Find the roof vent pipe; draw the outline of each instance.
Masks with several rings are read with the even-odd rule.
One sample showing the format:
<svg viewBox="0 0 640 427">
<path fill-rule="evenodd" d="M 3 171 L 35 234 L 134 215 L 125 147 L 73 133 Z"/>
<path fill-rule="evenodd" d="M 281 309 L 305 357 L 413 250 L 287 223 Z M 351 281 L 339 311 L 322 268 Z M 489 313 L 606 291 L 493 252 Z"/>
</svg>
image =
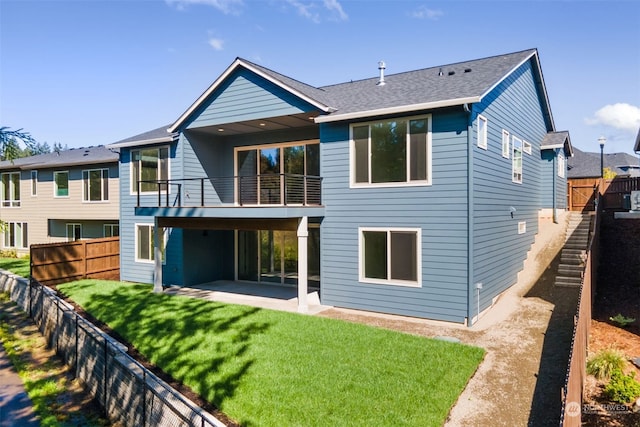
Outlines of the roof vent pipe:
<svg viewBox="0 0 640 427">
<path fill-rule="evenodd" d="M 377 84 L 378 86 L 382 86 L 386 84 L 384 77 L 384 71 L 386 67 L 386 65 L 384 61 L 379 61 L 378 66 L 378 68 L 380 72 L 379 80 Z"/>
</svg>

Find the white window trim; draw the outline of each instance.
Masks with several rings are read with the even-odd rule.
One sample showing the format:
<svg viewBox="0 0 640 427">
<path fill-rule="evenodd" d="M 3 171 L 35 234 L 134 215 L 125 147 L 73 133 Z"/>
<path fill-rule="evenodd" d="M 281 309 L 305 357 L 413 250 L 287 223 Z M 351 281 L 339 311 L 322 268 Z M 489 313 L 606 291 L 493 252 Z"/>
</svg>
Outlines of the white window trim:
<svg viewBox="0 0 640 427">
<path fill-rule="evenodd" d="M 510 157 L 511 144 L 510 143 L 510 133 L 506 130 L 502 130 L 502 157 L 509 159 Z"/>
<path fill-rule="evenodd" d="M 109 187 L 109 168 L 96 168 L 94 169 L 86 169 L 82 170 L 82 195 L 83 203 L 108 203 L 110 202 L 109 198 L 104 199 L 103 188 L 103 171 L 107 171 L 107 177 L 106 179 L 107 183 L 107 187 Z M 91 171 L 100 171 L 101 177 L 100 182 L 101 180 L 101 200 L 91 200 L 85 199 L 85 171 L 89 176 Z M 90 179 L 88 176 L 88 182 Z"/>
<path fill-rule="evenodd" d="M 526 221 L 522 221 L 518 222 L 518 234 L 525 234 L 526 232 Z"/>
<path fill-rule="evenodd" d="M 155 260 L 142 259 L 138 258 L 138 228 L 142 226 L 147 226 L 151 228 L 151 250 L 150 254 L 155 252 L 154 241 L 155 237 L 154 234 L 155 232 L 153 223 L 134 223 L 134 249 L 135 251 L 134 256 L 135 262 L 139 263 L 150 264 L 155 264 Z M 165 256 L 161 263 L 164 265 L 166 264 L 166 247 L 168 240 L 168 228 L 164 228 L 163 237 L 163 242 Z"/>
<path fill-rule="evenodd" d="M 133 165 L 133 157 L 132 155 L 134 151 L 139 151 L 156 148 L 158 151 L 163 148 L 167 148 L 167 180 L 171 180 L 171 145 L 162 145 L 161 146 L 145 147 L 137 147 L 129 151 L 129 170 L 130 184 L 129 182 L 130 195 L 137 195 L 137 191 L 135 189 L 135 182 L 137 182 L 137 177 L 133 177 L 134 168 Z M 157 191 L 140 191 L 140 195 L 157 194 Z M 161 194 L 165 194 L 167 192 L 161 190 Z M 170 189 L 171 185 L 168 186 L 169 192 L 172 193 Z"/>
<path fill-rule="evenodd" d="M 524 153 L 531 155 L 532 151 L 532 147 L 530 143 L 526 141 L 523 140 L 523 146 L 522 148 Z"/>
<path fill-rule="evenodd" d="M 65 234 L 67 242 L 72 242 L 78 240 L 82 240 L 83 238 L 83 227 L 81 223 L 66 223 L 65 226 Z M 69 238 L 68 229 L 70 225 L 75 227 L 76 226 L 80 226 L 80 235 L 79 239 L 68 240 L 70 239 Z"/>
<path fill-rule="evenodd" d="M 565 178 L 566 170 L 566 159 L 563 152 L 561 150 L 558 154 L 558 168 L 557 173 L 559 177 L 564 178 Z"/>
<path fill-rule="evenodd" d="M 33 197 L 37 197 L 38 176 L 38 172 L 37 170 L 33 170 L 31 171 L 30 172 L 30 187 L 31 196 Z"/>
<path fill-rule="evenodd" d="M 408 180 L 404 182 L 374 183 L 355 183 L 355 177 L 356 173 L 355 169 L 356 165 L 355 152 L 355 142 L 353 138 L 353 128 L 378 123 L 385 120 L 393 120 L 391 119 L 383 119 L 365 122 L 351 123 L 349 131 L 349 152 L 350 188 L 372 188 L 428 186 L 432 185 L 432 114 L 406 117 L 399 117 L 396 119 L 407 120 L 407 123 L 412 120 L 427 119 L 427 132 L 426 136 L 427 140 L 427 166 L 427 180 L 413 181 Z M 369 174 L 371 174 L 371 164 L 370 145 L 369 148 L 369 164 L 368 166 Z M 410 151 L 408 148 L 407 153 L 407 164 L 410 165 Z M 407 168 L 407 175 L 411 174 L 409 168 Z M 410 135 L 408 132 L 406 137 L 409 139 Z M 408 140 L 407 141 L 407 147 L 409 147 Z"/>
<path fill-rule="evenodd" d="M 478 147 L 487 150 L 488 148 L 488 122 L 487 118 L 479 114 L 477 117 L 477 130 L 476 128 L 477 136 L 477 143 Z M 481 132 L 480 126 L 481 122 L 484 122 L 483 132 Z"/>
<path fill-rule="evenodd" d="M 67 170 L 62 170 L 58 171 L 54 171 L 53 174 L 53 197 L 56 198 L 62 199 L 69 198 L 71 194 L 70 183 L 71 183 L 69 171 Z M 62 173 L 66 173 L 67 175 L 68 194 L 65 196 L 58 196 L 57 194 L 57 190 L 56 175 Z"/>
<path fill-rule="evenodd" d="M 519 145 L 520 151 L 520 159 L 521 163 L 520 168 L 520 178 L 521 179 L 517 180 L 514 175 L 515 169 L 515 159 L 516 161 L 515 154 L 512 159 L 512 172 L 511 174 L 512 178 L 512 182 L 519 184 L 522 184 L 523 180 L 524 164 L 524 160 L 522 150 L 522 140 L 516 136 L 512 136 L 512 150 L 516 149 L 517 145 Z"/>
<path fill-rule="evenodd" d="M 29 240 L 28 231 L 28 223 L 23 221 L 8 221 L 5 223 L 5 227 L 2 233 L 2 247 L 8 249 L 29 249 L 28 238 Z M 14 228 L 13 229 L 14 236 L 16 234 L 15 229 L 16 224 L 20 224 L 20 239 L 22 246 L 9 246 L 5 245 L 6 234 L 10 234 L 10 228 Z M 26 224 L 27 228 L 27 239 L 26 246 L 23 237 L 23 231 Z"/>
<path fill-rule="evenodd" d="M 358 227 L 358 254 L 359 282 L 377 284 L 422 288 L 422 245 L 421 228 L 385 227 Z M 383 232 L 387 232 L 388 236 L 392 232 L 416 232 L 416 256 L 417 282 L 394 279 L 387 280 L 370 278 L 365 277 L 364 272 L 364 231 Z M 390 249 L 391 239 L 387 238 L 388 249 L 387 254 L 387 271 L 391 272 L 391 264 Z"/>
<path fill-rule="evenodd" d="M 18 186 L 20 186 L 20 194 L 22 197 L 21 178 L 21 174 L 18 170 L 18 172 L 6 172 L 0 174 L 0 207 L 3 209 L 21 208 L 21 199 L 15 199 L 15 188 L 12 184 L 13 180 L 9 177 L 9 188 L 10 198 L 6 201 L 4 200 L 5 192 L 4 186 L 2 183 L 2 176 L 9 175 L 18 174 Z M 9 203 L 9 206 L 4 206 L 5 201 Z"/>
</svg>

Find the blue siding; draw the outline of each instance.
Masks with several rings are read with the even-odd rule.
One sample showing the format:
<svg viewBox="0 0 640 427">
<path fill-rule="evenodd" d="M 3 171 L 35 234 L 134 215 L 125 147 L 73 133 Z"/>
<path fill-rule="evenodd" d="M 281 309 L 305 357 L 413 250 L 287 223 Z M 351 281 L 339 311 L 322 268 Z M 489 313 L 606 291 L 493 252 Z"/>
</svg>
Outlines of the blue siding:
<svg viewBox="0 0 640 427">
<path fill-rule="evenodd" d="M 539 96 L 536 89 L 531 64 L 526 62 L 486 96 L 482 103 L 474 106 L 474 113 L 482 114 L 488 121 L 488 150 L 477 147 L 476 120 L 473 121 L 474 131 L 474 152 L 473 192 L 474 196 L 473 265 L 474 277 L 470 284 L 470 291 L 474 297 L 469 312 L 470 317 L 477 315 L 477 305 L 475 283 L 483 283 L 480 299 L 480 310 L 484 309 L 491 305 L 493 298 L 515 283 L 519 272 L 538 231 L 538 213 L 542 206 L 542 192 L 544 171 L 541 160 L 540 144 L 547 131 Z M 512 182 L 512 152 L 509 159 L 502 157 L 502 129 L 531 144 L 531 154 L 523 153 L 523 176 L 521 184 Z M 526 233 L 518 234 L 519 221 L 526 221 Z M 511 212 L 513 207 L 515 211 L 512 219 Z"/>
<path fill-rule="evenodd" d="M 234 280 L 234 232 L 230 230 L 190 230 L 183 230 L 184 244 L 184 285 L 187 286 L 219 280 Z"/>
<path fill-rule="evenodd" d="M 154 218 L 150 216 L 135 216 L 135 208 L 137 201 L 136 195 L 131 193 L 131 149 L 122 147 L 120 157 L 120 226 L 121 280 L 142 283 L 153 283 L 154 269 L 154 264 L 146 262 L 136 262 L 135 243 L 136 235 L 135 224 L 154 224 Z M 183 284 L 183 276 L 182 230 L 171 229 L 166 248 L 166 262 L 163 268 L 163 283 L 168 284 Z M 176 153 L 179 149 L 174 143 L 170 150 L 170 177 L 176 177 L 182 173 L 180 161 L 176 157 Z M 141 199 L 157 200 L 157 196 L 145 195 Z"/>
<path fill-rule="evenodd" d="M 225 82 L 218 87 L 206 102 L 194 113 L 194 117 L 188 128 L 211 126 L 238 121 L 253 120 L 264 118 L 297 114 L 315 110 L 311 105 L 265 79 L 245 69 L 239 69 L 229 76 Z"/>
<path fill-rule="evenodd" d="M 416 187 L 372 188 L 349 188 L 349 124 L 321 125 L 321 174 L 323 178 L 323 198 L 326 213 L 321 228 L 321 296 L 324 304 L 457 322 L 464 322 L 467 313 L 467 203 L 466 116 L 461 111 L 434 115 L 432 125 L 433 185 Z M 358 280 L 358 227 L 378 227 L 413 227 L 422 229 L 422 288 L 362 283 Z"/>
</svg>

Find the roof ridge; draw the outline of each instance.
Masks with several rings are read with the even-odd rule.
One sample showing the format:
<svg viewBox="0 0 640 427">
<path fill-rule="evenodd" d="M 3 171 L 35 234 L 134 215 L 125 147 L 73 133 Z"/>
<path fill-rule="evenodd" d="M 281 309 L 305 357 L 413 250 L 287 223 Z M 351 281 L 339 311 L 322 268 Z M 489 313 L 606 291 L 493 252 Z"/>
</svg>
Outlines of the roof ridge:
<svg viewBox="0 0 640 427">
<path fill-rule="evenodd" d="M 397 72 L 397 73 L 386 74 L 385 78 L 407 74 L 414 74 L 419 72 L 423 72 L 428 70 L 449 67 L 458 66 L 462 64 L 466 64 L 475 62 L 484 61 L 496 58 L 512 56 L 528 52 L 534 53 L 538 51 L 535 47 L 530 49 L 526 49 L 519 51 L 503 54 L 498 54 L 490 56 L 445 64 Z M 331 88 L 337 86 L 354 83 L 379 80 L 379 76 L 375 76 L 353 80 L 321 86 L 320 89 Z"/>
</svg>

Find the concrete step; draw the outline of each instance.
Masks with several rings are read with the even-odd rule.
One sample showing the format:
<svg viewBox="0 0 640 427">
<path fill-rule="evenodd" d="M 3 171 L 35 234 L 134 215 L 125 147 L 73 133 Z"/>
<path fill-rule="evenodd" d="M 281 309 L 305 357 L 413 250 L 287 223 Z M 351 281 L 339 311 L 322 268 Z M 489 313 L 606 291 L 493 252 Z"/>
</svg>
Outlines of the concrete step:
<svg viewBox="0 0 640 427">
<path fill-rule="evenodd" d="M 558 268 L 558 276 L 577 277 L 582 278 L 584 270 L 584 266 L 578 265 L 561 264 Z"/>
<path fill-rule="evenodd" d="M 579 287 L 582 283 L 582 278 L 576 277 L 561 276 L 557 276 L 554 285 L 560 287 Z"/>
<path fill-rule="evenodd" d="M 579 249 L 586 250 L 587 246 L 588 245 L 582 242 L 579 243 L 567 242 L 564 247 L 570 249 Z"/>
</svg>

